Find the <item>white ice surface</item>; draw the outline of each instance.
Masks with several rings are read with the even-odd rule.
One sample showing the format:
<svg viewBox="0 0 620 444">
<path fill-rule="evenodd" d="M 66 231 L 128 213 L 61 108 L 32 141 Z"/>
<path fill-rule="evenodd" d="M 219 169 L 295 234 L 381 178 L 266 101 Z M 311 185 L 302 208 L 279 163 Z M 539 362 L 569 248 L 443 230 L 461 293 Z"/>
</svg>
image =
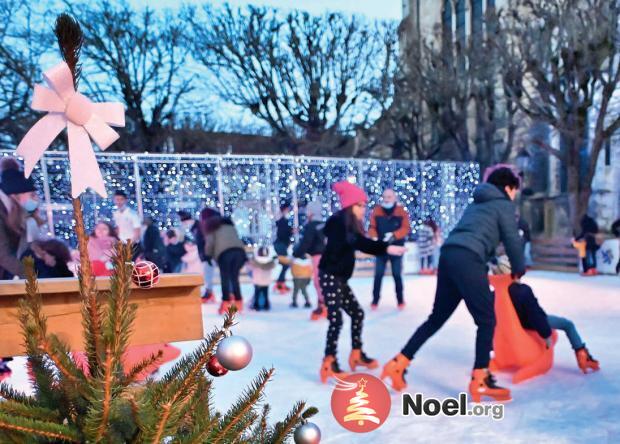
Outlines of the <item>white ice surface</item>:
<svg viewBox="0 0 620 444">
<path fill-rule="evenodd" d="M 253 345 L 254 359 L 246 369 L 216 379 L 214 397 L 217 408 L 225 412 L 261 367 L 275 366 L 276 373 L 266 392 L 266 399 L 272 407 L 271 422 L 281 419 L 296 400 L 303 399 L 321 411 L 312 421 L 319 425 L 323 434 L 322 443 L 523 443 L 542 442 L 565 443 L 620 443 L 620 278 L 612 276 L 585 278 L 572 274 L 530 271 L 524 280 L 532 286 L 542 306 L 547 312 L 572 319 L 594 357 L 600 361 L 602 370 L 595 374 L 584 375 L 578 370 L 573 351 L 563 334 L 556 348 L 554 368 L 544 376 L 513 386 L 507 374 L 498 374 L 499 383 L 511 387 L 514 401 L 506 405 L 505 418 L 501 421 L 480 417 L 402 417 L 400 395 L 392 393 L 392 409 L 389 419 L 377 430 L 362 436 L 346 431 L 333 418 L 330 408 L 331 387 L 320 383 L 318 372 L 323 353 L 327 321 L 310 322 L 308 309 L 289 309 L 289 296 L 271 295 L 272 311 L 259 313 L 244 311 L 233 333 L 245 336 Z M 462 303 L 450 320 L 419 352 L 408 371 L 408 392 L 441 398 L 455 396 L 467 387 L 474 351 L 475 325 Z M 388 275 L 383 284 L 383 297 L 378 312 L 368 310 L 372 288 L 372 278 L 356 278 L 351 281 L 353 289 L 367 312 L 363 337 L 365 351 L 383 363 L 397 353 L 415 329 L 429 315 L 436 281 L 434 277 L 409 276 L 405 278 L 406 311 L 396 311 L 392 280 Z M 23 390 L 29 390 L 23 358 L 17 358 L 11 365 L 14 374 L 6 381 Z M 346 316 L 339 344 L 339 362 L 345 368 L 350 346 L 349 322 Z M 203 310 L 205 332 L 220 322 L 215 305 L 205 305 Z M 186 352 L 196 346 L 195 341 L 175 344 Z M 245 285 L 243 289 L 247 301 L 252 289 Z M 160 369 L 161 374 L 173 364 L 167 364 Z"/>
</svg>

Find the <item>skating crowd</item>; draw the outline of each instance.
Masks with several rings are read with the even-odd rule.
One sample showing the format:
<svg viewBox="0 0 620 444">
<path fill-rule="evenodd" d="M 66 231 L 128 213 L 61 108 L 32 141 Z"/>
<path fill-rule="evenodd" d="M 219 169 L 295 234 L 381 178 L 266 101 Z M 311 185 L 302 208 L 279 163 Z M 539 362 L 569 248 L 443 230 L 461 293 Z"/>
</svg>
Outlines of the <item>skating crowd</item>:
<svg viewBox="0 0 620 444">
<path fill-rule="evenodd" d="M 333 184 L 333 190 L 339 197 L 341 209 L 327 218 L 321 201 L 310 201 L 303 206 L 303 227 L 298 233 L 291 225 L 291 203 L 281 203 L 273 245 L 249 245 L 241 239 L 232 220 L 214 208 L 203 208 L 197 218 L 188 211 L 178 211 L 178 225 L 162 230 L 151 216 L 140 218 L 123 190 L 117 190 L 113 197 L 115 209 L 109 220 L 96 221 L 87 246 L 95 275 L 105 276 L 111 273 L 111 254 L 117 240 L 131 240 L 135 246 L 135 258 L 153 262 L 164 272 L 204 274 L 203 303 L 215 303 L 214 270 L 219 269 L 221 291 L 220 314 L 234 304 L 240 311 L 244 309 L 240 280 L 245 269 L 255 288 L 247 310 L 270 310 L 270 293 L 291 294 L 290 308 L 314 308 L 309 315 L 312 320 L 327 319 L 328 326 L 325 343 L 325 356 L 320 368 L 320 380 L 345 376 L 337 358 L 337 345 L 345 314 L 351 318 L 352 350 L 347 361 L 352 371 L 359 367 L 371 369 L 380 367 L 378 361 L 368 356 L 363 348 L 363 326 L 365 312 L 348 283 L 359 255 L 375 256 L 375 270 L 371 309 L 376 310 L 380 302 L 382 282 L 388 263 L 394 280 L 398 309 L 405 308 L 402 275 L 405 242 L 412 237 L 409 215 L 393 190 L 385 189 L 380 202 L 370 212 L 368 231 L 365 227 L 368 198 L 364 190 L 346 180 Z M 486 395 L 497 400 L 511 399 L 510 390 L 498 386 L 489 368 L 495 324 L 494 295 L 489 286 L 489 268 L 511 274 L 514 281 L 509 288 L 510 297 L 523 328 L 535 331 L 551 347 L 551 329 L 564 330 L 576 353 L 579 369 L 598 371 L 598 362 L 592 358 L 572 322 L 559 316 L 547 314 L 540 306 L 530 287 L 520 281 L 531 262 L 529 255 L 529 226 L 518 216 L 514 200 L 521 185 L 519 176 L 510 166 L 498 165 L 487 170 L 483 182 L 474 190 L 473 201 L 445 240 L 436 222 L 430 219 L 414 229 L 422 274 L 437 274 L 437 285 L 433 308 L 427 320 L 417 329 L 396 356 L 384 365 L 381 376 L 397 391 L 406 388 L 405 374 L 416 353 L 444 324 L 463 300 L 477 327 L 475 358 L 469 390 L 475 401 Z M 61 241 L 48 236 L 44 218 L 40 215 L 38 194 L 33 179 L 25 178 L 19 164 L 14 159 L 4 158 L 0 165 L 0 279 L 23 278 L 22 257 L 33 256 L 39 278 L 73 277 L 72 265 L 77 256 Z M 575 236 L 574 243 L 580 254 L 584 274 L 595 274 L 599 230 L 595 221 L 586 214 L 582 222 L 582 232 Z M 317 295 L 314 305 L 308 289 L 312 284 Z M 611 229 L 620 238 L 620 220 Z M 7 370 L 6 359 L 0 362 L 0 373 Z M 287 272 L 292 274 L 292 289 L 287 284 Z M 497 259 L 500 243 L 505 255 Z"/>
</svg>

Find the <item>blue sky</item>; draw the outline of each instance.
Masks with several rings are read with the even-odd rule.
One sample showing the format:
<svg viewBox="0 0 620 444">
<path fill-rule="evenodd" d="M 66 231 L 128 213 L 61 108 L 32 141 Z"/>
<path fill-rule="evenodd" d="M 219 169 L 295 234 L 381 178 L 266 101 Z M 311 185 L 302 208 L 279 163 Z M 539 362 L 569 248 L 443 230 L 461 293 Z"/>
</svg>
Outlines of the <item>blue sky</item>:
<svg viewBox="0 0 620 444">
<path fill-rule="evenodd" d="M 375 18 L 400 20 L 402 17 L 402 0 L 228 0 L 228 3 L 235 5 L 244 5 L 249 4 L 270 6 L 285 9 L 302 9 L 314 14 L 320 14 L 324 12 L 336 10 L 351 13 L 363 14 L 369 17 Z M 156 0 L 157 7 L 174 7 L 180 5 L 182 2 L 178 0 Z M 153 7 L 154 3 L 152 0 L 130 0 L 131 4 L 144 6 L 148 4 Z M 198 4 L 208 2 L 216 4 L 222 4 L 225 0 L 189 0 L 190 3 Z"/>
</svg>

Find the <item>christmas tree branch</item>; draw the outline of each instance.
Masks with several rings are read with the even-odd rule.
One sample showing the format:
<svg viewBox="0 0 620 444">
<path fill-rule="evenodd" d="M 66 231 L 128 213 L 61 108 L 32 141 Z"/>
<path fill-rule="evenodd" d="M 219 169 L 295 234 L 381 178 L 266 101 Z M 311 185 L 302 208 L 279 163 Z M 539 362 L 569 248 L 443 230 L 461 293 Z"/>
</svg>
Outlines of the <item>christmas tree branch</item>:
<svg viewBox="0 0 620 444">
<path fill-rule="evenodd" d="M 277 423 L 274 428 L 272 436 L 268 442 L 272 444 L 279 444 L 284 443 L 300 422 L 301 416 L 305 406 L 305 402 L 297 402 L 293 408 L 282 422 Z"/>
<path fill-rule="evenodd" d="M 160 408 L 156 413 L 156 421 L 145 432 L 144 441 L 159 443 L 168 427 L 173 428 L 168 424 L 171 418 L 180 419 L 178 411 L 191 397 L 191 389 L 197 375 L 201 374 L 208 361 L 213 354 L 218 342 L 225 337 L 226 333 L 234 324 L 234 309 L 226 314 L 222 329 L 213 331 L 201 344 L 195 351 L 188 356 L 181 358 L 177 364 L 156 384 L 151 387 L 148 395 L 152 404 Z"/>
<path fill-rule="evenodd" d="M 208 440 L 209 443 L 216 444 L 223 442 L 230 442 L 230 434 L 235 432 L 235 428 L 238 424 L 254 408 L 255 404 L 261 400 L 264 388 L 274 372 L 273 367 L 269 370 L 263 369 L 262 370 L 251 385 L 241 397 L 229 410 L 224 416 L 215 430 L 211 434 Z"/>
<path fill-rule="evenodd" d="M 6 400 L 14 401 L 26 405 L 34 405 L 36 401 L 32 396 L 28 396 L 21 392 L 19 392 L 14 389 L 9 385 L 4 382 L 0 383 L 0 396 Z"/>
<path fill-rule="evenodd" d="M 157 364 L 161 359 L 163 355 L 163 350 L 158 350 L 157 354 L 152 354 L 146 358 L 143 359 L 132 367 L 129 371 L 124 377 L 121 383 L 123 386 L 127 386 L 137 381 L 137 379 L 141 373 L 151 366 Z"/>
<path fill-rule="evenodd" d="M 50 422 L 39 421 L 31 419 L 14 417 L 0 413 L 0 430 L 14 431 L 30 436 L 37 436 L 51 440 L 79 443 L 81 442 L 78 432 L 67 426 L 62 425 Z"/>
<path fill-rule="evenodd" d="M 129 304 L 129 297 L 131 290 L 131 267 L 130 263 L 132 249 L 131 244 L 117 242 L 114 257 L 114 272 L 111 278 L 111 285 L 107 300 L 107 310 L 102 322 L 103 342 L 105 346 L 105 358 L 102 366 L 103 374 L 101 378 L 96 381 L 101 384 L 101 398 L 96 398 L 97 405 L 92 409 L 88 419 L 88 430 L 93 434 L 95 443 L 100 441 L 107 431 L 114 394 L 124 387 L 120 383 L 122 379 L 117 378 L 122 374 L 122 360 L 128 341 L 135 315 L 136 306 Z"/>
<path fill-rule="evenodd" d="M 60 422 L 60 415 L 58 411 L 36 406 L 30 405 L 15 401 L 9 400 L 0 401 L 0 413 L 16 416 L 44 421 Z"/>
<path fill-rule="evenodd" d="M 75 385 L 82 393 L 86 393 L 82 386 L 85 379 L 84 375 L 81 371 L 69 357 L 69 352 L 65 345 L 61 343 L 55 335 L 47 335 L 47 321 L 42 311 L 42 300 L 38 287 L 36 273 L 34 269 L 34 261 L 30 256 L 23 260 L 26 278 L 26 294 L 24 299 L 20 300 L 20 308 L 19 315 L 25 337 L 27 351 L 31 355 L 43 354 L 49 357 L 61 374 Z"/>
</svg>

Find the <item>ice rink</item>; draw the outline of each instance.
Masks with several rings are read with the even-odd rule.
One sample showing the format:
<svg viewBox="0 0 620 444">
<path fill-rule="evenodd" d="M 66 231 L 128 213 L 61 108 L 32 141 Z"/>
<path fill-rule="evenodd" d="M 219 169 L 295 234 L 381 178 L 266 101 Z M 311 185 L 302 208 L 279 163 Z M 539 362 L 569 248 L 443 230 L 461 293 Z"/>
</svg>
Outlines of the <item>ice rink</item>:
<svg viewBox="0 0 620 444">
<path fill-rule="evenodd" d="M 554 368 L 544 376 L 512 386 L 509 374 L 497 374 L 500 385 L 506 385 L 512 389 L 513 401 L 505 405 L 505 418 L 499 422 L 487 417 L 402 417 L 400 396 L 392 392 L 392 408 L 389 418 L 378 430 L 359 436 L 342 428 L 332 416 L 330 408 L 331 386 L 320 384 L 318 373 L 324 346 L 327 321 L 309 322 L 309 309 L 289 309 L 290 296 L 271 295 L 273 311 L 256 313 L 246 310 L 239 318 L 234 333 L 245 336 L 254 346 L 253 362 L 244 370 L 230 373 L 216 380 L 214 401 L 218 410 L 226 410 L 261 367 L 275 367 L 276 373 L 266 392 L 266 400 L 272 407 L 271 422 L 283 417 L 296 400 L 303 399 L 321 411 L 313 420 L 322 430 L 324 443 L 521 443 L 542 442 L 565 443 L 619 443 L 620 436 L 620 278 L 612 276 L 584 278 L 577 275 L 547 272 L 529 272 L 523 280 L 532 286 L 542 306 L 548 313 L 563 316 L 573 320 L 593 356 L 601 362 L 602 371 L 584 376 L 577 367 L 574 354 L 566 338 L 562 334 L 556 347 Z M 437 398 L 454 397 L 466 390 L 473 361 L 475 325 L 462 303 L 444 328 L 421 349 L 409 369 L 407 391 Z M 366 352 L 383 363 L 397 353 L 413 331 L 430 313 L 435 285 L 435 277 L 405 276 L 405 295 L 407 306 L 404 311 L 397 311 L 392 281 L 388 275 L 384 281 L 382 300 L 378 311 L 370 312 L 372 278 L 356 278 L 351 281 L 355 293 L 367 312 L 363 339 Z M 9 365 L 14 369 L 11 377 L 5 380 L 20 389 L 29 390 L 23 358 L 18 358 Z M 345 369 L 350 347 L 349 325 L 346 316 L 339 346 L 339 361 Z M 203 305 L 204 327 L 208 331 L 221 322 L 214 305 Z M 176 344 L 184 351 L 191 350 L 195 343 Z M 253 289 L 245 284 L 244 293 L 248 301 Z M 170 367 L 169 362 L 160 369 L 160 374 Z M 379 369 L 370 372 L 379 376 Z"/>
</svg>

